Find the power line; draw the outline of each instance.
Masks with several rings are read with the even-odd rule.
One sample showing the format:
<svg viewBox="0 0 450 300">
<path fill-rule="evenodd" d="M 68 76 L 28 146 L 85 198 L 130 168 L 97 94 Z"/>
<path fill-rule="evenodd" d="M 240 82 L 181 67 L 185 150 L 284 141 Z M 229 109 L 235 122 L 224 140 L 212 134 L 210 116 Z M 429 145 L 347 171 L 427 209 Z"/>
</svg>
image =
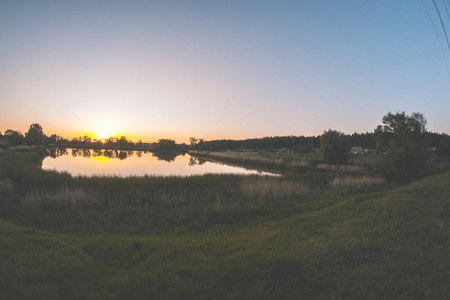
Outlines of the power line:
<svg viewBox="0 0 450 300">
<path fill-rule="evenodd" d="M 450 72 L 443 46 L 437 30 L 432 18 L 423 0 L 421 0 L 422 3 L 432 24 L 441 49 L 442 55 L 443 55 L 447 71 L 447 72 L 450 78 Z M 433 1 L 434 3 L 434 0 Z M 450 48 L 449 49 L 450 51 Z"/>
<path fill-rule="evenodd" d="M 442 0 L 442 1 L 444 4 L 445 9 L 447 14 L 447 16 L 450 22 L 450 18 L 449 9 L 447 3 L 445 0 Z"/>
<path fill-rule="evenodd" d="M 442 20 L 441 15 L 437 6 L 435 0 L 432 0 L 433 2 L 438 15 L 442 26 L 447 43 L 447 45 L 450 52 L 450 44 L 444 24 Z"/>
</svg>

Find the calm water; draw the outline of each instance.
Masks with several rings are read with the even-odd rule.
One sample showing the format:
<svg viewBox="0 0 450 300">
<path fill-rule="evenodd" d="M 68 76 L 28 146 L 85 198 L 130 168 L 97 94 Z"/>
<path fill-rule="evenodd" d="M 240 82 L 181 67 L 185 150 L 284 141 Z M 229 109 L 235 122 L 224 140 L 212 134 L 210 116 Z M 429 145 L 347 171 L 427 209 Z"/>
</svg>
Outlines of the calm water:
<svg viewBox="0 0 450 300">
<path fill-rule="evenodd" d="M 65 171 L 75 175 L 83 175 L 88 176 L 99 175 L 136 176 L 150 175 L 161 176 L 183 176 L 198 175 L 210 173 L 217 174 L 247 174 L 276 175 L 270 173 L 257 171 L 210 161 L 199 159 L 188 154 L 183 155 L 179 155 L 175 157 L 163 154 L 158 157 L 151 153 L 147 153 L 134 151 L 110 151 L 82 150 L 68 149 L 67 152 L 61 152 L 45 158 L 42 165 L 43 169 L 50 170 Z"/>
</svg>

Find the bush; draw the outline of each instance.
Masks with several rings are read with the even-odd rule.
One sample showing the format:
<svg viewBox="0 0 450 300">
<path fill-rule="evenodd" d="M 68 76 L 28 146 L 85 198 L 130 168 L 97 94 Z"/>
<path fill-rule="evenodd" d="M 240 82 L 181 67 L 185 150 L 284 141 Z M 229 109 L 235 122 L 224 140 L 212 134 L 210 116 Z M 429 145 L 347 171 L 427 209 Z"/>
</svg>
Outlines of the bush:
<svg viewBox="0 0 450 300">
<path fill-rule="evenodd" d="M 345 136 L 342 132 L 330 129 L 330 130 L 324 132 L 320 138 L 320 147 L 319 152 L 328 164 L 343 164 L 347 163 L 350 147 L 348 136 Z"/>
</svg>

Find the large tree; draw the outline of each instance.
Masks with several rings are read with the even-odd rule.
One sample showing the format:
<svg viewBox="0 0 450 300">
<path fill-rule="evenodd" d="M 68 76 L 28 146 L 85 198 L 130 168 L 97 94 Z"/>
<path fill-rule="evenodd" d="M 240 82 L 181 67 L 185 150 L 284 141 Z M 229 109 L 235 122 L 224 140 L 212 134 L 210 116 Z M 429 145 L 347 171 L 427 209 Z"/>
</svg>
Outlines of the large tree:
<svg viewBox="0 0 450 300">
<path fill-rule="evenodd" d="M 29 129 L 25 136 L 26 142 L 30 145 L 42 145 L 44 142 L 44 134 L 42 126 L 37 123 L 32 123 L 34 124 L 31 124 Z"/>
<path fill-rule="evenodd" d="M 3 136 L 5 138 L 7 138 L 11 146 L 12 145 L 18 145 L 22 144 L 24 139 L 24 135 L 19 131 L 9 129 L 7 130 L 6 130 Z"/>
<path fill-rule="evenodd" d="M 319 151 L 320 153 L 327 163 L 334 164 L 343 164 L 347 163 L 350 147 L 348 136 L 343 133 L 339 131 L 329 129 L 322 134 L 320 138 L 320 147 Z"/>
<path fill-rule="evenodd" d="M 435 153 L 438 155 L 446 157 L 450 157 L 450 136 L 448 136 L 444 138 L 437 144 L 437 147 Z"/>
<path fill-rule="evenodd" d="M 424 169 L 427 155 L 427 149 L 428 145 L 427 141 L 426 132 L 427 121 L 421 113 L 413 113 L 409 116 L 404 112 L 400 112 L 395 114 L 389 113 L 382 118 L 383 125 L 379 125 L 374 132 L 374 137 L 376 141 L 377 152 L 380 159 L 376 166 L 376 170 L 388 181 L 400 182 L 409 181 L 419 176 Z"/>
</svg>

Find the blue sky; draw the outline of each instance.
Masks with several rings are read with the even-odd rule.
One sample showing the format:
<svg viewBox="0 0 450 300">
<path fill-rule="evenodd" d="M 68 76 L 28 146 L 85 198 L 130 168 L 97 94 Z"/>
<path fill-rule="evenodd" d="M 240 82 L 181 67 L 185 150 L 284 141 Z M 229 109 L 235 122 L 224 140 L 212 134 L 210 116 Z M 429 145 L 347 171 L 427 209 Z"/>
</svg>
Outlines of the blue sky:
<svg viewBox="0 0 450 300">
<path fill-rule="evenodd" d="M 450 64 L 450 53 L 433 2 L 429 0 L 365 1 L 310 1 L 0 1 L 0 132 L 9 128 L 26 131 L 31 123 L 39 122 L 46 133 L 72 137 L 91 132 L 94 136 L 125 135 L 130 139 L 152 141 L 162 138 L 171 138 L 186 143 L 191 135 L 207 139 L 244 138 L 282 135 L 318 135 L 330 128 L 348 133 L 373 131 L 387 112 L 422 112 L 428 121 L 430 131 L 450 133 L 450 76 L 446 64 Z M 450 7 L 448 0 L 436 0 L 447 30 L 450 35 L 450 20 L 445 9 Z M 423 3 L 428 9 L 436 27 L 435 31 Z"/>
</svg>

